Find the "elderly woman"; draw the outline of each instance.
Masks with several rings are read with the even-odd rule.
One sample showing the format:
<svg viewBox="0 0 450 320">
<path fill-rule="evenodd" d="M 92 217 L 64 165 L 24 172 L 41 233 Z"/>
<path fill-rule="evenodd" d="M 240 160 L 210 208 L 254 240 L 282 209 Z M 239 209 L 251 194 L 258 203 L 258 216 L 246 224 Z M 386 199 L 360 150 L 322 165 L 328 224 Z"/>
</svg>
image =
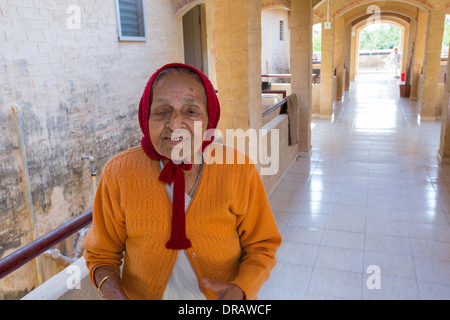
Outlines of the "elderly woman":
<svg viewBox="0 0 450 320">
<path fill-rule="evenodd" d="M 146 87 L 139 106 L 139 121 L 144 136 L 140 146 L 126 151 L 110 159 L 104 168 L 94 202 L 93 223 L 84 242 L 86 261 L 92 282 L 105 299 L 255 299 L 258 291 L 269 275 L 276 262 L 275 255 L 281 241 L 260 177 L 254 165 L 247 159 L 246 164 L 208 163 L 206 149 L 211 143 L 211 139 L 202 139 L 206 130 L 216 128 L 220 114 L 220 106 L 213 86 L 205 75 L 193 67 L 182 64 L 169 64 L 157 71 L 150 79 Z M 190 144 L 192 152 L 179 155 L 184 161 L 175 161 L 172 156 L 174 148 L 182 143 Z M 202 144 L 198 151 L 194 149 L 194 140 L 200 133 Z M 195 132 L 193 125 L 201 121 L 202 133 Z M 200 161 L 193 161 L 200 154 Z"/>
</svg>

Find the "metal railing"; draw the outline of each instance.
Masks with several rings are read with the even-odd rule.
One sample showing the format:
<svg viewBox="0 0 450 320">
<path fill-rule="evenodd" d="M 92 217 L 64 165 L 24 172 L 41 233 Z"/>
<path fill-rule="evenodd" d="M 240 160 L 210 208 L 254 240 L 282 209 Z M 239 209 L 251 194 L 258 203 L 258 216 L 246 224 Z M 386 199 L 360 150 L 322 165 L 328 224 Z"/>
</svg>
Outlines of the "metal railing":
<svg viewBox="0 0 450 320">
<path fill-rule="evenodd" d="M 266 78 L 270 77 L 281 78 L 291 78 L 292 75 L 290 74 L 264 74 L 262 75 L 261 76 L 261 77 Z"/>
<path fill-rule="evenodd" d="M 282 100 L 275 104 L 263 111 L 262 116 L 263 118 L 272 112 L 276 110 L 282 106 L 286 103 L 287 103 L 287 99 L 286 97 L 282 99 Z"/>
<path fill-rule="evenodd" d="M 92 208 L 86 212 L 83 213 L 43 236 L 17 250 L 13 253 L 0 260 L 0 279 L 8 275 L 22 266 L 35 258 L 53 246 L 59 243 L 76 232 L 89 225 L 92 221 Z"/>
<path fill-rule="evenodd" d="M 264 74 L 260 76 L 263 78 L 290 78 L 293 76 L 290 74 Z M 313 73 L 312 76 L 313 84 L 317 84 L 317 74 Z"/>
</svg>

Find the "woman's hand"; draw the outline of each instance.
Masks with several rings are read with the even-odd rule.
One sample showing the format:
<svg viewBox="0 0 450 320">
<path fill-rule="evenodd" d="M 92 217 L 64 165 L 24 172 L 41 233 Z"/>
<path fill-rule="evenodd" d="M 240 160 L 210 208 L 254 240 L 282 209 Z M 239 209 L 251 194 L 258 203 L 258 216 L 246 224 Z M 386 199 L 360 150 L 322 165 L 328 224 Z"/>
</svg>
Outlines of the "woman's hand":
<svg viewBox="0 0 450 320">
<path fill-rule="evenodd" d="M 107 278 L 102 283 L 99 290 L 106 300 L 128 300 L 128 299 L 122 288 L 119 272 L 114 268 L 110 266 L 100 266 L 95 270 L 94 275 L 95 280 L 98 285 L 106 276 Z"/>
<path fill-rule="evenodd" d="M 241 288 L 234 284 L 218 281 L 214 281 L 207 278 L 204 278 L 202 281 L 203 286 L 207 289 L 216 292 L 216 300 L 244 300 L 244 292 Z"/>
</svg>

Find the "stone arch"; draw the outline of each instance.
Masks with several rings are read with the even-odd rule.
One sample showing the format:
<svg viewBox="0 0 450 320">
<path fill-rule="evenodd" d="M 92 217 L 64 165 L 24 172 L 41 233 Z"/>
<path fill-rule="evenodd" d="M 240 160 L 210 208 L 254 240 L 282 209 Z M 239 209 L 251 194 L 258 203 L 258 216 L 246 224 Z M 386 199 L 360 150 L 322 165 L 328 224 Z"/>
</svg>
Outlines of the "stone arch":
<svg viewBox="0 0 450 320">
<path fill-rule="evenodd" d="M 409 24 L 411 20 L 416 21 L 416 19 L 405 15 L 394 12 L 381 12 L 380 15 L 380 21 L 382 20 L 391 19 L 395 20 L 402 21 Z M 355 20 L 348 21 L 347 19 L 346 24 L 347 24 L 351 23 L 354 27 L 357 23 L 358 25 L 360 22 L 364 22 L 373 15 L 371 14 L 366 14 L 354 19 Z"/>
<path fill-rule="evenodd" d="M 327 1 L 325 0 L 313 0 L 312 5 L 313 9 L 315 9 L 321 5 L 323 3 Z"/>
<path fill-rule="evenodd" d="M 350 2 L 346 1 L 342 1 L 336 6 L 337 8 L 335 12 L 330 12 L 330 15 L 334 18 L 338 18 L 348 13 L 353 10 L 357 9 L 366 5 L 371 4 L 377 5 L 381 7 L 392 7 L 397 6 L 396 13 L 398 9 L 407 8 L 413 8 L 417 10 L 417 8 L 426 11 L 428 14 L 435 6 L 426 0 L 382 0 L 384 1 L 376 0 L 357 0 Z"/>
<path fill-rule="evenodd" d="M 172 3 L 175 15 L 177 18 L 181 18 L 181 17 L 195 6 L 205 2 L 205 0 L 172 0 Z"/>
<path fill-rule="evenodd" d="M 290 0 L 262 0 L 261 3 L 261 9 L 264 10 L 277 8 L 280 9 L 285 9 L 290 11 Z"/>
<path fill-rule="evenodd" d="M 409 19 L 417 20 L 417 8 L 403 2 L 397 2 L 397 5 L 393 2 L 381 1 L 373 1 L 368 4 L 377 6 L 380 10 L 380 15 L 394 15 L 408 22 L 409 22 Z M 362 20 L 366 19 L 373 14 L 366 11 L 371 6 L 366 6 L 363 4 L 346 11 L 344 14 L 338 16 L 345 16 L 346 23 L 357 20 Z"/>
</svg>

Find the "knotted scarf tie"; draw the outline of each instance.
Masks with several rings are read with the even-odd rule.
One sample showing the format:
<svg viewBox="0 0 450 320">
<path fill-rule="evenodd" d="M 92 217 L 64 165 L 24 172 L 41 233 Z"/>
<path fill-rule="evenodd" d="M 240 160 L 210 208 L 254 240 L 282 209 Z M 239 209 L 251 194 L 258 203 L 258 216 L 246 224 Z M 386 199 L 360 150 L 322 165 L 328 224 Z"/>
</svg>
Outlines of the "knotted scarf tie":
<svg viewBox="0 0 450 320">
<path fill-rule="evenodd" d="M 161 159 L 168 160 L 163 169 L 158 179 L 163 182 L 169 184 L 173 184 L 172 214 L 170 239 L 166 244 L 167 249 L 181 250 L 190 248 L 192 245 L 186 234 L 185 209 L 185 180 L 183 171 L 188 171 L 192 169 L 192 164 L 175 164 L 169 159 L 157 153 L 150 139 L 148 124 L 148 119 L 150 112 L 151 89 L 156 78 L 161 71 L 168 68 L 185 68 L 196 72 L 202 80 L 206 95 L 208 111 L 208 125 L 207 129 L 215 129 L 218 123 L 220 115 L 220 106 L 213 86 L 207 77 L 200 71 L 191 66 L 177 63 L 166 65 L 157 71 L 150 79 L 145 89 L 139 105 L 139 122 L 144 135 L 141 142 L 144 151 L 151 159 Z M 203 141 L 201 152 L 213 141 L 211 135 L 207 141 Z"/>
</svg>

